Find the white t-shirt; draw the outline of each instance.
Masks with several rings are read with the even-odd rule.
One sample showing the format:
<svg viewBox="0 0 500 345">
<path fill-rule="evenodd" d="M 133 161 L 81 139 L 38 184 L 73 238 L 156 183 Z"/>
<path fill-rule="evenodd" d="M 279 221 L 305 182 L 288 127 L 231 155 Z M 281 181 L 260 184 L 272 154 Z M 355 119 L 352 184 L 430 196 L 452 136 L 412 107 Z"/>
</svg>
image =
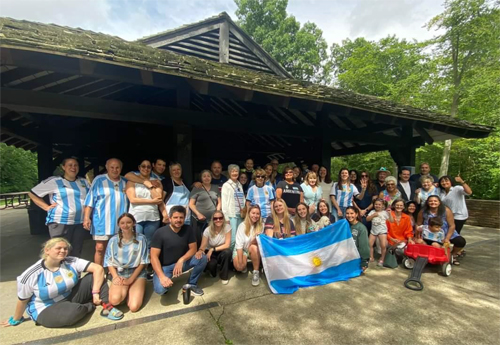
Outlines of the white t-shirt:
<svg viewBox="0 0 500 345">
<path fill-rule="evenodd" d="M 387 233 L 388 230 L 386 222 L 389 218 L 389 213 L 386 211 L 380 211 L 376 217 L 372 218 L 371 223 L 372 221 L 372 232 L 381 234 L 382 233 Z M 373 210 L 367 215 L 370 216 L 375 213 L 377 213 L 377 211 Z"/>
<path fill-rule="evenodd" d="M 440 188 L 440 192 L 439 194 L 442 201 L 446 206 L 450 208 L 454 215 L 454 219 L 459 220 L 464 220 L 468 218 L 468 212 L 465 200 L 465 196 L 470 194 L 467 194 L 462 186 L 455 186 L 450 188 L 449 194 L 446 194 L 444 190 Z"/>
<path fill-rule="evenodd" d="M 206 228 L 203 233 L 203 237 L 207 237 L 208 239 L 208 245 L 206 249 L 208 249 L 215 248 L 224 244 L 225 242 L 225 238 L 227 233 L 231 233 L 231 227 L 229 224 L 225 224 L 225 227 L 214 237 L 213 238 L 210 234 L 210 227 Z"/>
<path fill-rule="evenodd" d="M 253 225 L 250 229 L 249 237 L 245 233 L 245 224 L 243 221 L 238 227 L 236 235 L 235 246 L 235 250 L 239 249 L 243 249 L 244 251 L 248 251 L 250 244 L 255 237 L 255 232 L 254 227 Z"/>
</svg>

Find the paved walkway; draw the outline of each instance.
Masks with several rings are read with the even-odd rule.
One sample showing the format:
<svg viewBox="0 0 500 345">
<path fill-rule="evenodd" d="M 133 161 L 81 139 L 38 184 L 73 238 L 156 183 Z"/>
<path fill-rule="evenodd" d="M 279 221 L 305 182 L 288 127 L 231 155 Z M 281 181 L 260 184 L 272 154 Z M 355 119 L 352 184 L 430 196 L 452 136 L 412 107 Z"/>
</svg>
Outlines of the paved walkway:
<svg viewBox="0 0 500 345">
<path fill-rule="evenodd" d="M 229 285 L 223 286 L 218 279 L 202 276 L 200 283 L 206 294 L 195 298 L 187 306 L 182 303 L 181 286 L 187 277 L 177 278 L 173 289 L 166 296 L 160 297 L 152 293 L 152 286 L 148 286 L 145 306 L 134 315 L 121 306 L 126 313 L 124 320 L 114 323 L 102 318 L 96 312 L 72 328 L 60 329 L 48 329 L 36 326 L 30 321 L 19 326 L 0 329 L 0 344 L 30 343 L 35 344 L 94 344 L 105 343 L 128 344 L 155 344 L 162 343 L 185 344 L 253 344 L 257 343 L 294 344 L 326 343 L 337 344 L 498 344 L 500 339 L 500 230 L 466 226 L 463 231 L 468 243 L 467 256 L 459 267 L 455 266 L 450 277 L 439 276 L 436 267 L 427 266 L 422 277 L 425 287 L 422 292 L 407 290 L 402 284 L 410 272 L 402 268 L 392 269 L 371 267 L 364 276 L 347 281 L 301 290 L 292 295 L 272 295 L 265 280 L 257 287 L 251 287 L 250 276 L 239 274 L 231 277 Z M 5 210 L 0 213 L 1 238 L 0 319 L 4 320 L 12 315 L 16 301 L 16 286 L 15 277 L 35 261 L 41 244 L 47 237 L 29 235 L 26 210 Z M 83 258 L 92 258 L 94 245 L 90 240 L 85 243 Z"/>
</svg>

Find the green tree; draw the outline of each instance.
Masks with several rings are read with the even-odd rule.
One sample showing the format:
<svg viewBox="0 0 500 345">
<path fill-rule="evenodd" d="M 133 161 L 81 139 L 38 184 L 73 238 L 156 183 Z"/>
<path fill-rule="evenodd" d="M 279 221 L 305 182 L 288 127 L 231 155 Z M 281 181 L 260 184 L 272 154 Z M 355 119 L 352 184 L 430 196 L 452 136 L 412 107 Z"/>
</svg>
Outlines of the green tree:
<svg viewBox="0 0 500 345">
<path fill-rule="evenodd" d="M 13 146 L 9 146 L 3 143 L 0 143 L 0 193 L 19 192 L 29 191 L 34 186 L 37 184 L 37 158 L 35 153 L 16 148 Z"/>
<path fill-rule="evenodd" d="M 488 69 L 493 65 L 498 65 L 500 56 L 500 11 L 498 7 L 498 1 L 474 0 L 446 0 L 444 13 L 433 18 L 427 25 L 429 29 L 434 28 L 445 32 L 434 39 L 435 45 L 435 54 L 440 64 L 442 80 L 447 85 L 443 89 L 450 104 L 449 112 L 452 117 L 459 116 L 461 103 L 467 97 L 469 92 L 473 92 L 469 81 L 477 78 L 477 74 L 484 75 L 484 68 Z M 448 174 L 449 160 L 451 146 L 451 140 L 447 140 L 444 147 L 440 169 L 440 175 Z"/>
<path fill-rule="evenodd" d="M 246 32 L 289 72 L 297 79 L 323 83 L 327 83 L 330 74 L 326 64 L 328 56 L 327 52 L 328 46 L 323 36 L 323 32 L 314 23 L 308 22 L 302 26 L 293 16 L 288 15 L 286 11 L 288 0 L 235 0 L 237 7 L 236 14 L 240 27 Z"/>
</svg>

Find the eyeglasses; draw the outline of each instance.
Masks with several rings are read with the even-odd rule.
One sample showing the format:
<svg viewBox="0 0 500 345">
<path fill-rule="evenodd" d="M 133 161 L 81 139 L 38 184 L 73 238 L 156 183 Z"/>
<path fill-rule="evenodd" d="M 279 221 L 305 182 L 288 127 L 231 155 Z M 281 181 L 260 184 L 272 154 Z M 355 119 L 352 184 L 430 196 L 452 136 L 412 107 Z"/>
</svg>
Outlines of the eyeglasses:
<svg viewBox="0 0 500 345">
<path fill-rule="evenodd" d="M 140 165 L 140 168 L 147 169 L 151 169 L 151 166 L 149 165 Z"/>
<path fill-rule="evenodd" d="M 256 175 L 256 178 L 265 178 L 265 176 L 261 175 Z"/>
<path fill-rule="evenodd" d="M 361 174 L 361 177 L 367 177 L 369 176 L 365 174 Z"/>
<path fill-rule="evenodd" d="M 285 176 L 287 174 L 293 174 L 293 171 L 289 171 L 285 172 Z"/>
<path fill-rule="evenodd" d="M 222 217 L 214 217 L 213 220 L 216 221 L 221 221 L 225 219 Z"/>
</svg>

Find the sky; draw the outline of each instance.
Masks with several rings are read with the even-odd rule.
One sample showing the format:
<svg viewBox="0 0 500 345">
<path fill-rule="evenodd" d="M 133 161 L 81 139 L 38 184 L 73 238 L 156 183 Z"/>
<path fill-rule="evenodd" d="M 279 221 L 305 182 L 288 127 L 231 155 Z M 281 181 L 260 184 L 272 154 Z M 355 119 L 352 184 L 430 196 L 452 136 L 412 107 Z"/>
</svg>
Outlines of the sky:
<svg viewBox="0 0 500 345">
<path fill-rule="evenodd" d="M 2 0 L 0 6 L 0 16 L 81 28 L 98 32 L 115 35 L 127 40 L 132 40 L 202 20 L 225 11 L 236 21 L 236 6 L 233 0 Z M 431 18 L 442 12 L 444 0 L 289 0 L 287 11 L 303 24 L 308 21 L 316 23 L 323 31 L 323 35 L 329 44 L 338 43 L 347 38 L 354 39 L 358 37 L 364 37 L 369 40 L 377 40 L 392 34 L 400 38 L 423 40 L 433 37 L 436 33 L 423 27 Z"/>
</svg>

